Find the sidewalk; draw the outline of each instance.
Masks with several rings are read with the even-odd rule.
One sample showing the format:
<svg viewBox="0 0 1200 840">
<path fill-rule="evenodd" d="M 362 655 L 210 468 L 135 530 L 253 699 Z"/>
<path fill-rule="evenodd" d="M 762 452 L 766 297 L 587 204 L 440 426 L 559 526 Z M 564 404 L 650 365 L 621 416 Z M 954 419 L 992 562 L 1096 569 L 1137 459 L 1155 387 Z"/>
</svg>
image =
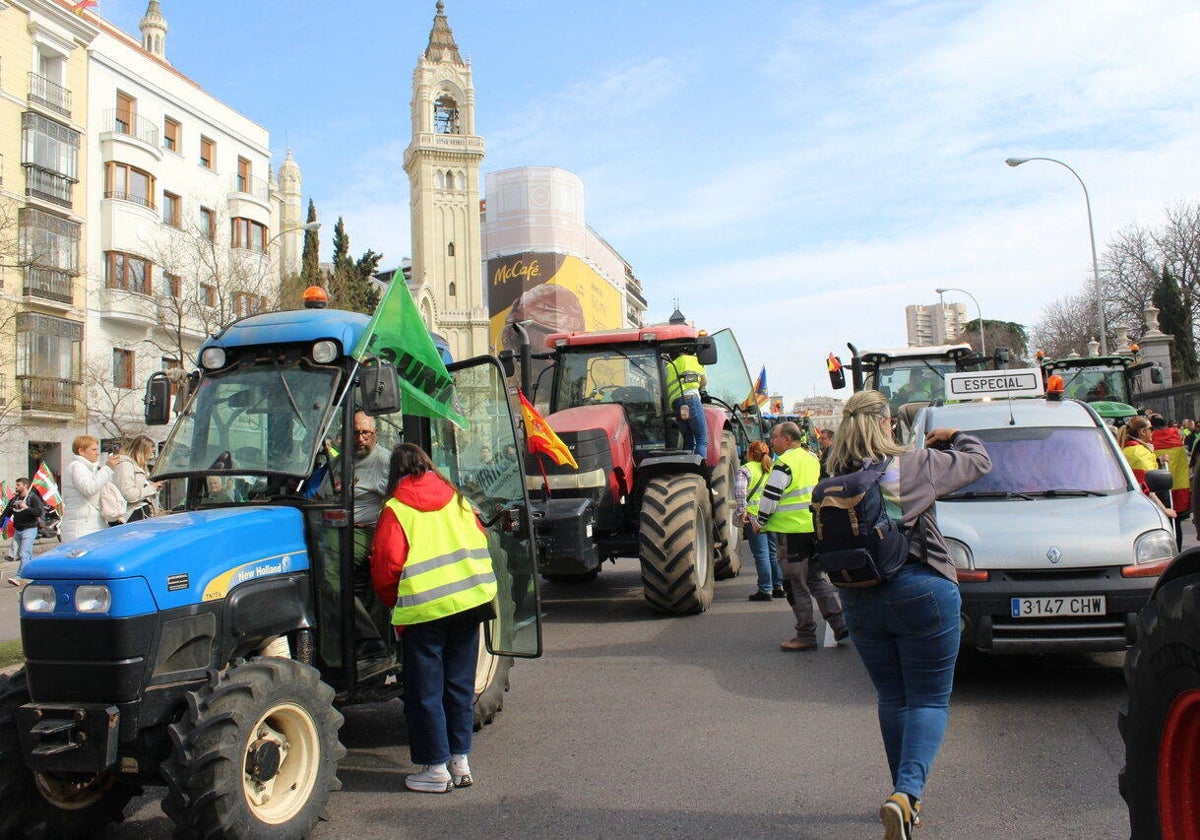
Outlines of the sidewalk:
<svg viewBox="0 0 1200 840">
<path fill-rule="evenodd" d="M 0 642 L 20 638 L 19 617 L 19 599 L 20 589 L 7 585 L 7 579 L 16 575 L 17 563 L 6 559 L 10 541 L 6 540 L 0 546 L 0 558 L 5 558 L 0 564 Z M 44 552 L 59 544 L 57 540 L 47 539 L 40 539 L 35 542 L 34 552 L 35 556 Z"/>
</svg>

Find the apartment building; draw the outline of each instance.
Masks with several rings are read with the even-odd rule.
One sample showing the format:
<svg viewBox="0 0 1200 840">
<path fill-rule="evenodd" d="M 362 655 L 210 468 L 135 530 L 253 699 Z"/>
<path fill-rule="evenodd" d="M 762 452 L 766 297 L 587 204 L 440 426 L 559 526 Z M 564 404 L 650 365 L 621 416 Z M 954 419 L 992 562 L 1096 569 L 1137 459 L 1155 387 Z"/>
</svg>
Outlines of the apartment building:
<svg viewBox="0 0 1200 840">
<path fill-rule="evenodd" d="M 939 303 L 931 305 L 907 305 L 905 311 L 908 345 L 913 346 L 932 346 L 953 343 L 959 340 L 962 333 L 962 325 L 967 322 L 966 307 L 961 303 Z"/>
</svg>

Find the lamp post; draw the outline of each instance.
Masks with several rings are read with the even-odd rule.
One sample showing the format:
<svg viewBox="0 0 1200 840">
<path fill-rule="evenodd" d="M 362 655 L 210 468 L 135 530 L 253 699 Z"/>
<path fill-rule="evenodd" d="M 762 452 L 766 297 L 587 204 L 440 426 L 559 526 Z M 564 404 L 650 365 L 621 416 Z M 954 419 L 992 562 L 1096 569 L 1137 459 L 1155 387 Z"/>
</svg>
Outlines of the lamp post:
<svg viewBox="0 0 1200 840">
<path fill-rule="evenodd" d="M 280 231 L 268 239 L 264 246 L 263 251 L 263 255 L 268 254 L 271 244 L 282 236 L 286 234 L 298 231 L 315 231 L 319 229 L 322 224 L 318 221 L 312 221 L 298 227 L 285 229 Z"/>
<path fill-rule="evenodd" d="M 1096 306 L 1098 322 L 1100 349 L 1101 355 L 1107 355 L 1107 348 L 1106 325 L 1103 304 L 1101 284 L 1099 275 L 1095 240 L 1093 219 L 1089 193 L 1084 182 L 1077 172 L 1068 164 L 1060 160 L 1048 157 L 1038 157 L 1018 158 L 1012 157 L 1005 160 L 1007 165 L 1014 168 L 1030 161 L 1045 161 L 1055 163 L 1067 169 L 1075 178 L 1083 190 L 1087 215 L 1096 298 Z"/>
<path fill-rule="evenodd" d="M 986 357 L 986 352 L 984 326 L 981 307 L 975 297 L 964 289 L 952 287 L 936 288 L 934 291 L 939 294 L 939 302 L 941 303 L 942 295 L 947 292 L 954 291 L 959 292 L 967 296 L 974 302 L 977 309 L 979 323 L 980 341 L 980 355 Z"/>
</svg>

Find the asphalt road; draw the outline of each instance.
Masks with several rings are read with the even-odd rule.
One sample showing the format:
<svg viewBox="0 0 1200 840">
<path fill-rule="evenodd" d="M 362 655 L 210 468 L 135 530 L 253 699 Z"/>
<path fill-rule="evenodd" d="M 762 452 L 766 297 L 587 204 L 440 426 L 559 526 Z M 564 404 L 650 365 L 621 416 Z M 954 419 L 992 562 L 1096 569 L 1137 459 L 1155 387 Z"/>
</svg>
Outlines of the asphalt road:
<svg viewBox="0 0 1200 840">
<path fill-rule="evenodd" d="M 545 655 L 541 660 L 517 662 L 504 712 L 477 737 L 471 760 L 477 784 L 445 796 L 405 792 L 401 776 L 411 770 L 399 702 L 348 709 L 341 737 L 350 750 L 339 771 L 344 789 L 334 795 L 314 840 L 612 837 L 715 838 L 739 837 L 868 838 L 881 836 L 875 809 L 891 790 L 875 719 L 873 691 L 851 645 L 805 654 L 780 652 L 778 642 L 790 635 L 790 613 L 784 602 L 750 603 L 751 575 L 719 583 L 713 608 L 702 616 L 654 618 L 643 605 L 636 562 L 623 561 L 590 585 L 544 585 Z M 1115 717 L 1124 695 L 1120 655 L 1080 656 L 988 658 L 959 674 L 947 738 L 926 794 L 922 838 L 1128 838 L 1126 815 L 1115 784 L 1123 758 Z M 167 839 L 172 830 L 154 795 L 134 800 L 126 822 L 108 829 L 101 838 Z"/>
</svg>

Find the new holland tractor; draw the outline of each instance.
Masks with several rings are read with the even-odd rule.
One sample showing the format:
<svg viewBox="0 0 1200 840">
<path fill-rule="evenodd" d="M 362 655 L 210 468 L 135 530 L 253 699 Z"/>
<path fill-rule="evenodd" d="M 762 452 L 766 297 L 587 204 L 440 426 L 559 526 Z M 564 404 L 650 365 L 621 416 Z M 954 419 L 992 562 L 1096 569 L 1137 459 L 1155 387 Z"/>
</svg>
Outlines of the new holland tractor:
<svg viewBox="0 0 1200 840">
<path fill-rule="evenodd" d="M 682 323 L 612 331 L 557 333 L 546 337 L 548 351 L 535 357 L 549 362 L 539 377 L 539 385 L 549 384 L 548 398 L 539 390 L 537 399 L 548 406 L 547 422 L 573 453 L 578 470 L 532 454 L 526 457 L 525 474 L 530 493 L 541 574 L 551 581 L 587 581 L 595 578 L 605 561 L 621 557 L 639 557 L 644 597 L 655 611 L 676 616 L 706 611 L 712 600 L 715 580 L 739 574 L 741 526 L 734 518 L 733 486 L 741 451 L 761 435 L 761 423 L 751 381 L 735 338 L 728 329 L 707 336 Z M 694 352 L 706 369 L 707 387 L 701 392 L 708 431 L 707 457 L 683 450 L 679 421 L 667 399 L 668 362 L 682 351 Z"/>
<path fill-rule="evenodd" d="M 464 485 L 460 460 L 469 436 L 448 421 L 411 412 L 397 376 L 428 383 L 436 373 L 402 348 L 359 363 L 350 354 L 369 323 L 362 314 L 309 309 L 250 316 L 233 323 L 203 343 L 198 370 L 177 384 L 156 373 L 147 385 L 146 423 L 167 423 L 174 387 L 178 417 L 157 458 L 152 478 L 170 484 L 176 509 L 165 515 L 105 530 L 60 546 L 30 562 L 21 599 L 21 627 L 26 663 L 14 676 L 0 678 L 0 838 L 94 838 L 147 785 L 166 787 L 163 807 L 181 837 L 291 840 L 307 836 L 338 785 L 340 706 L 396 697 L 404 681 L 388 617 L 373 619 L 365 602 L 370 587 L 355 563 L 354 414 L 358 409 L 377 417 L 379 445 L 387 451 L 400 439 L 421 444 L 450 479 Z M 525 487 L 519 475 L 466 490 L 486 526 L 500 592 L 477 677 L 476 725 L 491 721 L 507 687 L 511 656 L 538 656 L 541 645 L 536 575 Z M 501 364 L 490 356 L 451 364 L 456 408 L 470 421 L 470 446 L 484 440 L 497 450 L 517 443 Z"/>
<path fill-rule="evenodd" d="M 1104 418 L 1110 422 L 1123 423 L 1138 412 L 1133 404 L 1140 385 L 1139 374 L 1148 369 L 1151 383 L 1162 384 L 1163 370 L 1155 362 L 1138 360 L 1136 345 L 1130 354 L 1117 353 L 1107 356 L 1099 356 L 1099 342 L 1089 342 L 1087 356 L 1072 356 L 1060 359 L 1046 359 L 1040 350 L 1036 355 L 1045 379 L 1057 374 L 1064 380 L 1064 396 L 1087 402 Z"/>
</svg>

